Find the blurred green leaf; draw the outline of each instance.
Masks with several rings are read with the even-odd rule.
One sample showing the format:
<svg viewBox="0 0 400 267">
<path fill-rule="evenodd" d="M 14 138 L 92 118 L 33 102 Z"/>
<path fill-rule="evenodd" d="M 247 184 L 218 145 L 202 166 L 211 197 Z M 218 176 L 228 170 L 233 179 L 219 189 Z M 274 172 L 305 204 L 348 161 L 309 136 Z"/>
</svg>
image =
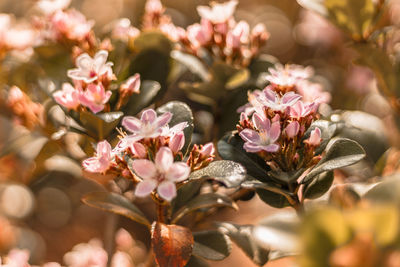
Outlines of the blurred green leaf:
<svg viewBox="0 0 400 267">
<path fill-rule="evenodd" d="M 126 105 L 123 109 L 124 114 L 128 116 L 134 116 L 140 112 L 140 111 L 149 106 L 153 103 L 157 95 L 161 88 L 160 84 L 155 81 L 145 80 L 141 82 L 140 90 L 140 94 L 133 94 Z"/>
<path fill-rule="evenodd" d="M 333 171 L 329 171 L 329 172 L 322 173 L 320 174 L 308 184 L 306 184 L 303 190 L 304 194 L 304 198 L 314 199 L 317 198 L 321 196 L 327 192 L 331 186 L 334 178 Z"/>
<path fill-rule="evenodd" d="M 221 160 L 219 161 L 215 161 L 211 162 L 208 166 L 199 170 L 195 171 L 190 174 L 189 179 L 193 179 L 210 178 L 219 182 L 225 185 L 226 187 L 231 188 L 239 186 L 246 178 L 246 171 L 244 167 L 238 163 L 232 161 L 226 160 Z"/>
<path fill-rule="evenodd" d="M 186 67 L 191 73 L 195 74 L 199 77 L 204 81 L 208 81 L 210 77 L 207 70 L 204 66 L 202 62 L 196 57 L 192 55 L 184 53 L 180 51 L 175 50 L 171 52 L 171 57 L 178 62 Z"/>
<path fill-rule="evenodd" d="M 206 259 L 215 261 L 222 260 L 230 255 L 231 249 L 231 243 L 228 237 L 222 233 L 216 230 L 207 231 L 197 232 L 193 233 L 195 243 L 193 249 L 193 255 Z"/>
<path fill-rule="evenodd" d="M 228 79 L 226 83 L 225 84 L 225 88 L 229 90 L 235 89 L 243 85 L 249 80 L 250 76 L 250 72 L 248 69 L 242 68 L 244 69 L 240 69 L 230 77 Z"/>
<path fill-rule="evenodd" d="M 126 198 L 122 196 L 115 193 L 103 192 L 93 192 L 83 196 L 82 200 L 86 205 L 124 216 L 132 220 L 149 227 L 151 226 L 150 223 L 143 213 L 133 204 Z"/>
<path fill-rule="evenodd" d="M 176 223 L 177 222 L 186 215 L 197 210 L 217 207 L 228 207 L 232 208 L 236 210 L 239 208 L 234 201 L 227 196 L 215 193 L 207 193 L 205 194 L 201 194 L 187 202 L 184 206 L 173 214 L 173 218 L 172 223 Z"/>
<path fill-rule="evenodd" d="M 192 140 L 192 135 L 194 127 L 193 120 L 194 120 L 192 112 L 189 106 L 182 102 L 177 101 L 173 101 L 165 104 L 157 109 L 157 111 L 159 114 L 167 112 L 170 112 L 174 115 L 169 123 L 169 126 L 172 127 L 182 122 L 187 122 L 188 126 L 184 130 L 185 140 L 185 144 L 181 150 L 184 156 L 186 155 Z"/>
<path fill-rule="evenodd" d="M 267 190 L 260 188 L 256 188 L 256 192 L 260 199 L 264 202 L 272 207 L 277 208 L 282 208 L 290 206 L 290 204 L 286 197 L 278 193 L 273 192 L 269 190 Z"/>
<path fill-rule="evenodd" d="M 351 165 L 359 161 L 365 157 L 365 153 L 362 147 L 357 143 L 349 139 L 342 138 L 338 138 L 332 140 L 328 146 L 326 154 L 321 160 L 303 179 L 302 183 L 307 183 L 311 181 L 314 177 L 321 173 L 328 171 Z"/>
<path fill-rule="evenodd" d="M 192 255 L 189 261 L 185 267 L 209 267 L 209 264 L 204 260 L 196 256 Z"/>
<path fill-rule="evenodd" d="M 232 241 L 238 245 L 253 262 L 259 266 L 262 266 L 269 261 L 269 250 L 261 247 L 256 243 L 252 234 L 253 229 L 253 225 L 238 225 L 230 223 L 224 222 L 222 223 L 218 223 L 218 229 L 225 234 L 229 236 Z"/>
</svg>

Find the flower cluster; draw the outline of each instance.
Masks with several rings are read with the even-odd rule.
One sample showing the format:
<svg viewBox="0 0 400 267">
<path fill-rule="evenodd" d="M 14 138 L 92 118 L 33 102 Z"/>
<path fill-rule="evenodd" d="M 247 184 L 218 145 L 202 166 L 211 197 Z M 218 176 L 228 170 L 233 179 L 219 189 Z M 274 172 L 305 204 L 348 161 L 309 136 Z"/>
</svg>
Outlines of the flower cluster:
<svg viewBox="0 0 400 267">
<path fill-rule="evenodd" d="M 185 144 L 185 136 L 183 130 L 189 125 L 185 122 L 179 123 L 171 127 L 167 124 L 172 120 L 172 113 L 166 112 L 158 116 L 156 112 L 152 109 L 148 109 L 143 111 L 140 119 L 129 116 L 123 118 L 122 125 L 130 134 L 121 131 L 120 142 L 112 149 L 110 144 L 106 141 L 98 142 L 97 147 L 96 156 L 83 161 L 83 166 L 86 171 L 97 173 L 121 175 L 121 176 L 132 179 L 137 183 L 135 191 L 135 195 L 139 197 L 145 197 L 156 191 L 159 197 L 170 202 L 176 195 L 176 184 L 180 184 L 187 179 L 191 171 L 207 166 L 213 159 L 214 148 L 212 144 L 208 144 L 203 146 L 194 146 L 191 152 L 189 158 L 185 163 L 183 152 L 181 151 Z"/>
<path fill-rule="evenodd" d="M 273 72 L 268 77 L 270 84 L 264 90 L 260 91 L 259 90 L 249 93 L 249 103 L 239 109 L 241 112 L 239 125 L 237 127 L 241 138 L 245 141 L 244 148 L 247 152 L 259 154 L 262 157 L 270 164 L 273 169 L 279 169 L 283 171 L 289 171 L 312 166 L 319 161 L 319 157 L 314 157 L 314 149 L 319 146 L 321 139 L 321 130 L 317 127 L 310 132 L 310 136 L 306 139 L 305 134 L 310 127 L 312 122 L 318 117 L 317 111 L 319 104 L 318 102 L 306 102 L 302 96 L 292 91 L 297 82 L 303 77 L 307 77 L 309 69 L 304 69 L 296 68 L 292 75 L 283 76 L 279 71 Z M 299 151 L 304 147 L 304 151 L 300 156 Z"/>
<path fill-rule="evenodd" d="M 23 92 L 20 88 L 14 86 L 10 88 L 6 102 L 6 106 L 11 112 L 14 117 L 15 124 L 23 125 L 29 129 L 33 129 L 35 127 L 39 125 L 43 125 L 45 118 L 44 107 L 40 104 L 32 101 L 28 95 Z"/>
<path fill-rule="evenodd" d="M 87 108 L 94 113 L 97 113 L 106 109 L 110 109 L 107 105 L 112 93 L 109 89 L 112 80 L 116 79 L 111 68 L 113 64 L 112 62 L 107 62 L 108 52 L 104 50 L 100 50 L 93 58 L 86 53 L 80 55 L 76 60 L 76 64 L 77 68 L 68 71 L 68 75 L 73 81 L 74 86 L 69 83 L 64 83 L 62 86 L 62 90 L 56 91 L 53 95 L 56 102 L 69 110 L 75 110 Z M 139 93 L 140 81 L 140 76 L 137 74 L 130 78 L 120 86 L 120 98 L 116 108 L 118 109 L 127 102 L 127 99 L 134 93 Z"/>
<path fill-rule="evenodd" d="M 206 52 L 217 58 L 230 64 L 242 66 L 247 66 L 253 57 L 257 55 L 259 48 L 269 39 L 269 34 L 263 24 L 257 24 L 252 30 L 247 22 L 243 21 L 236 22 L 233 16 L 238 1 L 233 0 L 223 3 L 212 2 L 210 6 L 198 6 L 197 10 L 201 18 L 201 22 L 192 25 L 187 28 L 186 33 L 181 41 L 185 51 L 200 57 Z"/>
<path fill-rule="evenodd" d="M 278 64 L 273 68 L 269 68 L 267 73 L 264 75 L 264 79 L 268 81 L 271 85 L 271 89 L 277 92 L 285 93 L 292 91 L 299 94 L 303 97 L 303 101 L 310 102 L 325 103 L 329 103 L 331 99 L 330 93 L 323 90 L 323 88 L 320 83 L 313 82 L 309 79 L 314 75 L 314 69 L 310 66 L 305 67 L 298 65 L 292 64 L 288 64 L 284 66 Z"/>
</svg>

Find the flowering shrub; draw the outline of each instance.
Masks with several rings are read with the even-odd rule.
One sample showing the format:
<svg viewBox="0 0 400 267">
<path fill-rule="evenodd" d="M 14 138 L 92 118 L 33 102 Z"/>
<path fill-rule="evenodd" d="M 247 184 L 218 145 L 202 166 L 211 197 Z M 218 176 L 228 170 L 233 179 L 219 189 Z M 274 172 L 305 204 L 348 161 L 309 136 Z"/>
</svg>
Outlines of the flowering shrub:
<svg viewBox="0 0 400 267">
<path fill-rule="evenodd" d="M 132 9 L 134 20 L 119 17 L 105 24 L 85 16 L 100 18 L 95 10 L 107 7 L 106 1 L 97 7 L 87 0 L 81 5 L 69 0 L 41 0 L 26 4 L 30 10 L 25 15 L 0 13 L 0 265 L 12 267 L 32 266 L 59 267 L 207 266 L 210 261 L 221 261 L 231 255 L 233 241 L 254 265 L 262 266 L 283 258 L 277 265 L 350 267 L 373 266 L 398 267 L 399 249 L 399 162 L 398 137 L 400 104 L 399 100 L 398 1 L 349 0 L 297 1 L 299 8 L 280 3 L 275 4 L 288 12 L 259 3 L 255 5 L 233 0 L 193 6 L 189 0 L 185 12 L 166 6 L 159 0 L 150 0 Z M 251 266 L 236 260 L 236 253 L 225 262 L 242 266 Z M 119 15 L 122 8 L 114 8 Z"/>
</svg>

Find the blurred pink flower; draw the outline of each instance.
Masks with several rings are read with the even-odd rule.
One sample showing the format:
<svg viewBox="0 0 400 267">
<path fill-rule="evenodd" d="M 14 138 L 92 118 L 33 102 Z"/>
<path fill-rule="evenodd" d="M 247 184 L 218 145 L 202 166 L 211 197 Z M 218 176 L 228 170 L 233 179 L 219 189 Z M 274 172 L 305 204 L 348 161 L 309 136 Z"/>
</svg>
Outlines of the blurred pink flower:
<svg viewBox="0 0 400 267">
<path fill-rule="evenodd" d="M 164 12 L 164 8 L 160 0 L 147 0 L 145 6 L 145 12 L 149 14 L 158 14 L 158 15 Z"/>
<path fill-rule="evenodd" d="M 257 23 L 253 28 L 251 32 L 251 36 L 252 40 L 256 40 L 259 42 L 263 42 L 267 41 L 270 36 L 270 35 L 266 28 L 265 24 L 261 23 Z"/>
<path fill-rule="evenodd" d="M 163 127 L 167 125 L 170 121 L 172 117 L 172 113 L 168 112 L 162 114 L 161 116 L 157 117 L 157 113 L 152 109 L 146 109 L 142 114 L 140 119 L 136 118 L 132 116 L 128 116 L 124 117 L 122 121 L 122 125 L 129 131 L 133 134 L 133 136 L 139 140 L 143 138 L 154 138 L 161 135 L 165 131 Z"/>
<path fill-rule="evenodd" d="M 211 23 L 207 20 L 202 19 L 201 24 L 198 23 L 191 25 L 187 28 L 187 37 L 195 49 L 196 49 L 203 46 L 207 44 L 211 41 L 213 34 L 213 28 Z"/>
<path fill-rule="evenodd" d="M 140 35 L 140 30 L 132 26 L 131 25 L 131 21 L 127 18 L 122 18 L 113 23 L 113 26 L 114 24 L 111 35 L 114 39 L 123 40 L 121 41 L 127 42 L 131 39 L 133 39 Z"/>
<path fill-rule="evenodd" d="M 99 84 L 89 84 L 86 89 L 85 91 L 81 91 L 79 95 L 79 100 L 81 104 L 89 108 L 93 113 L 97 113 L 103 110 L 106 104 L 110 98 L 112 94 L 110 90 L 106 91 L 101 83 Z"/>
<path fill-rule="evenodd" d="M 63 10 L 69 6 L 71 2 L 71 0 L 39 0 L 36 4 L 36 8 L 40 10 L 43 14 L 48 15 L 49 15 L 59 10 Z"/>
<path fill-rule="evenodd" d="M 66 109 L 71 109 L 75 110 L 80 104 L 79 99 L 79 90 L 75 89 L 70 83 L 63 83 L 62 88 L 62 90 L 59 90 L 52 94 L 56 102 L 62 106 L 68 108 Z"/>
<path fill-rule="evenodd" d="M 128 93 L 128 95 L 132 95 L 134 93 L 138 94 L 140 91 L 140 87 L 141 83 L 140 78 L 140 74 L 136 73 L 136 74 L 130 77 L 120 86 L 120 90 Z"/>
<path fill-rule="evenodd" d="M 226 38 L 226 42 L 227 48 L 234 49 L 239 49 L 242 44 L 243 44 L 249 43 L 249 39 L 250 29 L 248 23 L 242 20 L 237 24 L 233 30 L 229 31 Z"/>
<path fill-rule="evenodd" d="M 269 74 L 266 74 L 264 77 L 266 80 L 273 84 L 286 87 L 294 86 L 299 80 L 307 79 L 311 77 L 314 73 L 313 68 L 309 66 L 305 67 L 298 65 L 292 64 L 288 64 L 284 66 L 279 64 L 278 64 L 273 68 L 268 69 Z"/>
<path fill-rule="evenodd" d="M 331 98 L 331 94 L 328 92 L 324 91 L 322 85 L 318 83 L 311 82 L 307 80 L 301 80 L 296 83 L 296 89 L 299 94 L 303 96 L 302 100 L 306 102 L 328 103 L 330 102 Z"/>
<path fill-rule="evenodd" d="M 280 122 L 278 121 L 271 123 L 269 119 L 265 118 L 257 113 L 254 113 L 252 117 L 253 124 L 258 131 L 246 128 L 240 132 L 240 136 L 245 142 L 243 147 L 247 152 L 251 152 L 253 153 L 262 151 L 273 152 L 277 152 L 279 149 L 279 145 L 275 143 L 278 139 L 281 131 L 280 126 Z"/>
<path fill-rule="evenodd" d="M 176 188 L 175 183 L 183 181 L 187 179 L 190 173 L 190 168 L 185 162 L 174 162 L 173 153 L 168 147 L 161 147 L 155 157 L 155 163 L 149 160 L 141 159 L 133 161 L 132 166 L 133 170 L 139 177 L 143 179 L 136 187 L 135 192 L 135 196 L 142 197 L 148 196 L 151 192 L 157 188 L 157 192 L 161 198 L 170 201 L 176 196 Z"/>
<path fill-rule="evenodd" d="M 117 246 L 117 249 L 120 250 L 127 251 L 133 248 L 135 244 L 135 242 L 130 233 L 126 230 L 122 228 L 120 228 L 117 232 L 115 236 L 115 242 Z"/>
<path fill-rule="evenodd" d="M 108 52 L 104 50 L 100 50 L 102 51 L 97 52 L 94 58 L 90 57 L 87 53 L 81 54 L 76 60 L 76 65 L 78 68 L 68 70 L 67 76 L 74 80 L 83 81 L 88 84 L 95 81 L 105 74 L 112 73 L 111 65 L 113 67 L 113 62 L 107 62 Z"/>
<path fill-rule="evenodd" d="M 106 267 L 108 258 L 107 252 L 103 249 L 101 241 L 97 239 L 93 239 L 86 243 L 82 243 L 74 246 L 72 250 L 64 255 L 64 261 L 68 267 Z"/>
<path fill-rule="evenodd" d="M 163 24 L 159 25 L 159 30 L 163 33 L 170 39 L 175 42 L 177 42 L 181 40 L 181 39 L 185 37 L 186 33 L 184 29 L 180 27 L 175 26 L 173 23 L 161 23 Z"/>
<path fill-rule="evenodd" d="M 301 96 L 291 91 L 286 93 L 281 97 L 274 91 L 268 87 L 267 88 L 263 90 L 263 93 L 259 95 L 258 100 L 260 103 L 271 109 L 275 111 L 284 111 L 289 107 L 293 106 L 296 102 L 300 100 Z"/>
<path fill-rule="evenodd" d="M 300 123 L 299 125 L 298 121 L 293 121 L 288 124 L 284 131 L 287 137 L 291 139 L 295 137 L 298 133 L 300 129 Z"/>
<path fill-rule="evenodd" d="M 110 167 L 112 163 L 113 155 L 111 148 L 111 145 L 105 140 L 100 142 L 97 145 L 96 152 L 96 156 L 87 159 L 83 161 L 82 165 L 84 169 L 90 172 L 97 173 L 105 173 Z"/>
<path fill-rule="evenodd" d="M 4 45 L 9 49 L 23 50 L 31 47 L 35 44 L 37 35 L 36 31 L 26 26 L 15 26 L 13 27 L 8 29 L 4 35 Z"/>
<path fill-rule="evenodd" d="M 91 30 L 94 24 L 94 21 L 87 21 L 85 16 L 81 12 L 71 9 L 67 11 L 58 10 L 52 15 L 51 19 L 52 27 L 55 32 L 57 36 L 64 36 L 69 39 L 72 40 L 80 41 L 87 37 Z"/>
<path fill-rule="evenodd" d="M 1 264 L 1 266 L 8 267 L 30 267 L 29 263 L 28 262 L 30 257 L 30 253 L 28 250 L 24 249 L 12 249 L 8 254 L 6 258 L 6 264 Z"/>
<path fill-rule="evenodd" d="M 208 6 L 199 6 L 198 5 L 197 10 L 201 18 L 204 19 L 211 21 L 214 24 L 224 23 L 228 21 L 233 17 L 233 12 L 234 14 L 238 1 L 236 0 L 232 0 L 224 3 L 211 2 L 210 7 Z"/>
<path fill-rule="evenodd" d="M 305 140 L 304 142 L 311 146 L 319 146 L 321 142 L 321 131 L 317 126 L 315 129 L 311 131 L 309 139 Z"/>
<path fill-rule="evenodd" d="M 114 253 L 114 254 L 111 261 L 111 267 L 134 267 L 134 265 L 130 256 L 126 252 L 118 251 Z"/>
</svg>

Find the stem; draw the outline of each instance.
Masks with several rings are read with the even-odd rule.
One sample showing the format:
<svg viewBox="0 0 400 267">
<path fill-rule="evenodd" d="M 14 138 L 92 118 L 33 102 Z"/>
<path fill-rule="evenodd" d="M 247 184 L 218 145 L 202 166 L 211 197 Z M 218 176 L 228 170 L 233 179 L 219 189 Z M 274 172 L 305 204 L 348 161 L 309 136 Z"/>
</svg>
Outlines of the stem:
<svg viewBox="0 0 400 267">
<path fill-rule="evenodd" d="M 114 238 L 118 222 L 118 216 L 117 214 L 109 213 L 107 216 L 105 224 L 104 240 L 105 246 L 108 256 L 108 261 L 107 266 L 111 266 L 111 261 L 113 253 L 114 255 L 115 245 Z"/>
</svg>

